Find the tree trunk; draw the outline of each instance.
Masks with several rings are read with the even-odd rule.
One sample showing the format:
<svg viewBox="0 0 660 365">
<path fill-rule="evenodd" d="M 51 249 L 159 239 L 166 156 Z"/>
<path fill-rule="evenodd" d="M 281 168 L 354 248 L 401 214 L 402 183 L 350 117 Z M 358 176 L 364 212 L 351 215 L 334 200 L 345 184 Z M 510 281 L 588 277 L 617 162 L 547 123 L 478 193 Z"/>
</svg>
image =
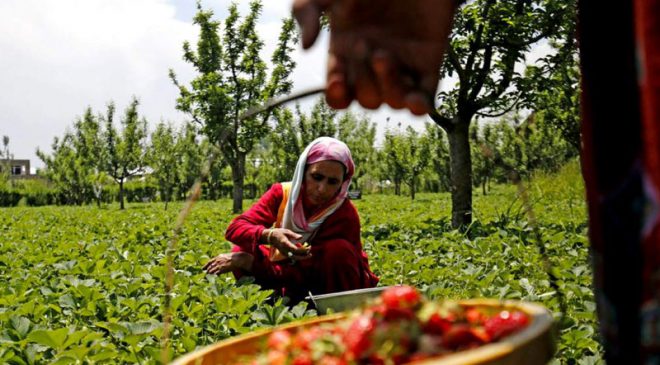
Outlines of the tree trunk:
<svg viewBox="0 0 660 365">
<path fill-rule="evenodd" d="M 459 121 L 452 130 L 447 133 L 450 151 L 450 163 L 452 211 L 452 228 L 470 225 L 472 216 L 472 182 L 471 169 L 472 171 L 469 141 L 469 119 L 468 122 Z"/>
<path fill-rule="evenodd" d="M 411 193 L 411 200 L 413 200 L 415 199 L 416 187 L 416 179 L 413 175 L 410 187 Z"/>
<path fill-rule="evenodd" d="M 232 211 L 234 214 L 238 214 L 242 212 L 243 195 L 244 189 L 245 167 L 246 155 L 243 153 L 238 153 L 236 160 L 231 163 L 232 176 L 233 188 L 233 207 Z"/>
<path fill-rule="evenodd" d="M 122 177 L 119 182 L 119 194 L 120 210 L 121 210 L 125 209 L 124 202 L 124 180 Z"/>
<path fill-rule="evenodd" d="M 395 195 L 400 196 L 401 194 L 401 183 L 400 181 L 395 179 L 394 183 L 395 185 Z"/>
</svg>

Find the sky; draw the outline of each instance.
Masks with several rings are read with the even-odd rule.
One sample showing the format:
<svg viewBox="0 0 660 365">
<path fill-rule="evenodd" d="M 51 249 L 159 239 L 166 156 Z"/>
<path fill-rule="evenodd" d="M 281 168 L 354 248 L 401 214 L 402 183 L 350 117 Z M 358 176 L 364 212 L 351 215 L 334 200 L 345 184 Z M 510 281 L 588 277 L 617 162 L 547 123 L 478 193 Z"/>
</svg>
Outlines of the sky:
<svg viewBox="0 0 660 365">
<path fill-rule="evenodd" d="M 0 5 L 0 131 L 0 136 L 9 136 L 9 150 L 16 159 L 30 159 L 32 172 L 45 165 L 35 154 L 37 148 L 50 154 L 54 137 L 61 137 L 88 106 L 96 113 L 104 112 L 109 101 L 113 101 L 120 113 L 126 108 L 134 95 L 140 102 L 139 112 L 148 120 L 151 129 L 162 120 L 179 126 L 189 118 L 174 108 L 178 93 L 168 76 L 168 70 L 173 69 L 183 84 L 195 77 L 192 67 L 182 60 L 182 43 L 187 40 L 194 44 L 198 32 L 191 20 L 196 11 L 196 0 L 1 0 Z M 292 77 L 295 91 L 324 85 L 327 47 L 327 35 L 323 35 L 310 51 L 302 51 L 298 45 L 294 55 L 297 65 Z M 268 60 L 275 46 L 282 19 L 289 16 L 292 0 L 266 0 L 257 30 L 266 44 L 262 56 Z M 415 117 L 408 112 L 394 111 L 385 106 L 368 114 L 377 123 L 379 133 L 399 123 L 422 129 L 425 118 Z M 221 20 L 226 16 L 230 0 L 202 0 L 202 7 L 215 11 L 215 18 Z M 246 14 L 248 0 L 238 0 L 239 9 Z M 354 105 L 351 110 L 359 113 L 367 111 Z M 303 106 L 312 104 L 314 99 L 304 102 Z"/>
</svg>

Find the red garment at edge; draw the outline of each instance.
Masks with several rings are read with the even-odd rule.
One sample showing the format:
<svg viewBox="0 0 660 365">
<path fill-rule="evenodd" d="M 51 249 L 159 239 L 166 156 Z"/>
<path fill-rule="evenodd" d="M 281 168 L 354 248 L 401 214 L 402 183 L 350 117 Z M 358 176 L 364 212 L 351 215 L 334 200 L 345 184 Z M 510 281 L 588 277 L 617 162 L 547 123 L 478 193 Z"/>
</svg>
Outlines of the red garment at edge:
<svg viewBox="0 0 660 365">
<path fill-rule="evenodd" d="M 362 288 L 374 287 L 379 280 L 370 270 L 366 254 L 362 249 L 360 237 L 360 226 L 359 217 L 353 204 L 348 199 L 324 222 L 310 241 L 312 258 L 293 263 L 286 261 L 272 262 L 268 259 L 269 247 L 259 243 L 263 230 L 275 223 L 279 206 L 283 198 L 282 184 L 276 183 L 248 210 L 234 219 L 227 229 L 225 237 L 229 241 L 235 243 L 232 252 L 246 252 L 255 256 L 252 272 L 248 274 L 238 271 L 233 273 L 237 279 L 244 275 L 251 275 L 255 277 L 255 282 L 265 288 L 274 290 L 279 294 L 288 296 L 295 303 L 305 297 L 310 290 L 314 295 Z"/>
</svg>

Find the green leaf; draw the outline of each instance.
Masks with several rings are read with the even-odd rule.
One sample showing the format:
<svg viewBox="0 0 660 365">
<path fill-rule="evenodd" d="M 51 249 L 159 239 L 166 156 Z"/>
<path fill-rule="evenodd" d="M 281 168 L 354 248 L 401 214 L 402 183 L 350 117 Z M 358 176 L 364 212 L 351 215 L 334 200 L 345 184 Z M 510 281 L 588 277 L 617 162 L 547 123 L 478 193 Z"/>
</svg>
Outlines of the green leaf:
<svg viewBox="0 0 660 365">
<path fill-rule="evenodd" d="M 128 323 L 123 323 L 128 330 L 130 334 L 136 335 L 147 334 L 153 332 L 153 331 L 162 327 L 161 323 L 154 320 L 145 321 L 133 323 L 127 322 Z"/>
<path fill-rule="evenodd" d="M 28 335 L 27 339 L 32 342 L 55 349 L 59 347 L 60 342 L 53 337 L 52 331 L 44 330 L 37 330 L 32 332 Z"/>
<path fill-rule="evenodd" d="M 20 337 L 22 339 L 23 337 L 24 339 L 27 334 L 29 330 L 30 326 L 30 320 L 24 317 L 18 317 L 14 316 L 9 319 L 11 320 L 10 321 L 12 326 Z"/>
</svg>

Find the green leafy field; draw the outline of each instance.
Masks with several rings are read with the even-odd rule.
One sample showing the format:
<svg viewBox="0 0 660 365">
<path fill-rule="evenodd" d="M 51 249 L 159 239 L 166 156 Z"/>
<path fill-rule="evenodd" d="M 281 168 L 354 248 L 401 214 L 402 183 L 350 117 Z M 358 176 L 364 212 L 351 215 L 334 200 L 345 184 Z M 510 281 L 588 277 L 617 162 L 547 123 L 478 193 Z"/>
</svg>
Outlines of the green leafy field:
<svg viewBox="0 0 660 365">
<path fill-rule="evenodd" d="M 101 208 L 87 207 L 7 208 L 0 210 L 0 343 L 0 363 L 21 364 L 44 363 L 154 363 L 159 362 L 162 311 L 164 294 L 165 250 L 180 204 L 171 204 L 166 212 L 162 204 L 135 204 L 121 212 L 114 206 Z M 449 194 L 419 194 L 413 203 L 409 198 L 386 195 L 369 195 L 356 202 L 362 221 L 364 246 L 370 256 L 372 268 L 381 278 L 381 285 L 407 283 L 420 287 L 430 298 L 462 298 L 485 297 L 540 301 L 559 315 L 559 296 L 551 287 L 535 237 L 534 227 L 540 232 L 568 311 L 559 324 L 560 333 L 556 363 L 593 364 L 601 362 L 601 348 L 598 342 L 594 300 L 591 285 L 583 185 L 577 164 L 570 164 L 555 176 L 537 176 L 529 186 L 536 223 L 532 225 L 514 186 L 495 185 L 487 196 L 475 195 L 475 221 L 466 232 L 452 231 L 449 224 L 450 208 Z M 221 339 L 315 314 L 303 304 L 290 308 L 248 282 L 237 284 L 231 275 L 216 277 L 206 276 L 200 269 L 208 258 L 230 247 L 223 237 L 225 228 L 231 217 L 231 200 L 198 203 L 185 226 L 176 251 L 176 282 L 173 301 L 174 315 L 172 342 L 176 356 Z"/>
</svg>

